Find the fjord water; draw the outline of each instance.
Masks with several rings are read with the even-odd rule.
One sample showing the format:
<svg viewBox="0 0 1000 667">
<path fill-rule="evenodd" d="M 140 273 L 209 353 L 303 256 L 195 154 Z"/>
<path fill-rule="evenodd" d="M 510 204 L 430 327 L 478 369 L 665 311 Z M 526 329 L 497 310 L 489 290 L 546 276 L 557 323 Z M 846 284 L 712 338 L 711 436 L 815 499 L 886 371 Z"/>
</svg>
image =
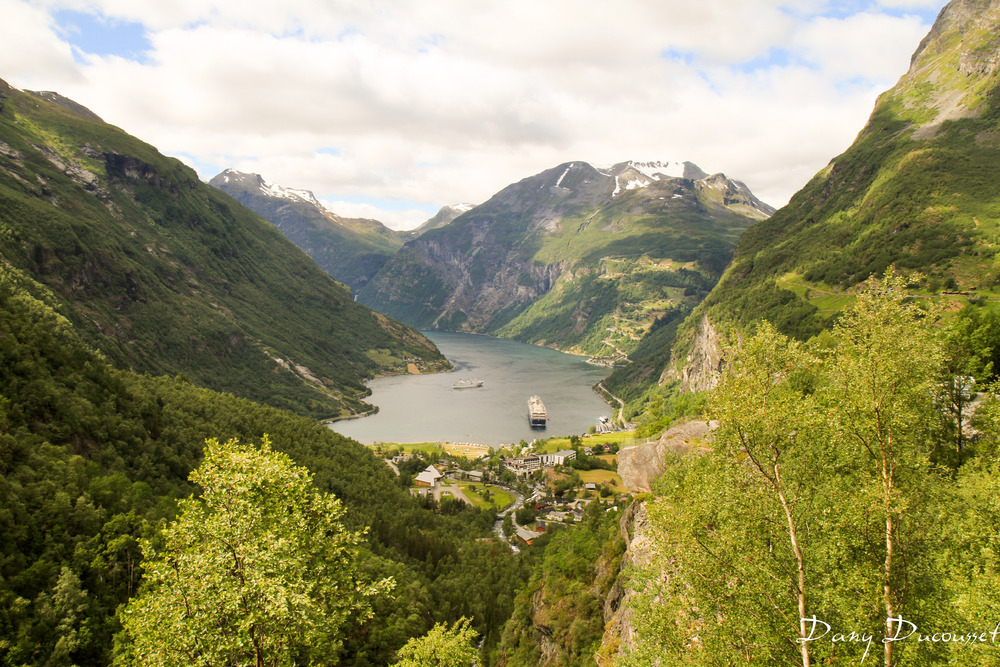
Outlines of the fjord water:
<svg viewBox="0 0 1000 667">
<path fill-rule="evenodd" d="M 424 332 L 456 368 L 446 373 L 379 378 L 367 383 L 373 392 L 367 401 L 380 407 L 376 415 L 331 424 L 333 430 L 367 444 L 382 442 L 467 442 L 496 445 L 554 435 L 582 434 L 602 416 L 612 417 L 612 409 L 591 388 L 608 374 L 608 369 L 587 364 L 584 358 L 541 347 L 486 336 L 443 332 Z M 527 402 L 531 395 L 539 395 L 547 409 L 549 420 L 546 429 L 533 429 L 528 425 Z M 453 384 L 462 379 L 480 379 L 484 386 L 474 389 L 453 389 Z"/>
</svg>

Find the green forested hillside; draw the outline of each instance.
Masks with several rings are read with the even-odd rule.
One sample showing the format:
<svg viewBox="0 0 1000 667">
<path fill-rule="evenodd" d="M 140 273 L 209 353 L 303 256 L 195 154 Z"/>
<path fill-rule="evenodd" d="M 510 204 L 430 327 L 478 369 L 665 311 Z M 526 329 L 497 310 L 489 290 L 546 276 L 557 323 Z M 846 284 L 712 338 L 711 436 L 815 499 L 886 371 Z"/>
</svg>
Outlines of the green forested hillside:
<svg viewBox="0 0 1000 667">
<path fill-rule="evenodd" d="M 195 383 L 317 417 L 340 416 L 360 410 L 366 390 L 361 380 L 378 374 L 406 371 L 408 362 L 426 368 L 446 364 L 434 346 L 416 332 L 355 304 L 348 291 L 324 274 L 275 228 L 222 193 L 200 182 L 192 170 L 57 96 L 24 94 L 0 82 L 0 258 L 49 286 L 80 335 L 118 367 L 172 375 L 182 373 Z"/>
<path fill-rule="evenodd" d="M 108 665 L 114 634 L 120 629 L 114 610 L 137 592 L 143 574 L 138 539 L 152 536 L 175 514 L 176 500 L 194 492 L 187 475 L 200 460 L 206 437 L 237 438 L 249 444 L 268 434 L 275 447 L 313 471 L 318 489 L 336 494 L 348 509 L 344 521 L 351 531 L 370 527 L 359 564 L 363 575 L 373 579 L 392 575 L 398 583 L 394 597 L 374 601 L 375 619 L 370 623 L 351 622 L 347 628 L 339 665 L 385 665 L 407 638 L 425 633 L 434 622 L 469 616 L 489 647 L 499 639 L 499 627 L 511 611 L 513 591 L 526 574 L 507 546 L 488 539 L 493 515 L 451 506 L 449 515 L 429 512 L 398 483 L 387 466 L 362 447 L 307 418 L 194 386 L 184 378 L 158 377 L 114 369 L 88 348 L 70 321 L 58 313 L 60 298 L 16 268 L 0 268 L 0 469 L 0 665 Z M 325 656 L 331 665 L 338 656 Z"/>
<path fill-rule="evenodd" d="M 608 595 L 618 576 L 624 545 L 619 526 L 620 512 L 599 502 L 588 504 L 584 522 L 568 530 L 555 529 L 545 548 L 544 555 L 533 570 L 532 579 L 516 596 L 513 614 L 504 629 L 498 665 L 510 667 L 544 665 L 548 666 L 589 667 L 595 664 L 594 657 L 601 647 L 605 626 L 604 610 Z"/>
</svg>

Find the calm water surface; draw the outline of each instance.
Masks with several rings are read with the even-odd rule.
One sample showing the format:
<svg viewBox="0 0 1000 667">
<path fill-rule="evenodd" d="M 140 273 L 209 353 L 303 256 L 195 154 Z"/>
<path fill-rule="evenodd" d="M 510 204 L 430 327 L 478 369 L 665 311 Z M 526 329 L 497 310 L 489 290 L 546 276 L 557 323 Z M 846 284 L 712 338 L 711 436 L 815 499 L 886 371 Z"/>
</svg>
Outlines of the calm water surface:
<svg viewBox="0 0 1000 667">
<path fill-rule="evenodd" d="M 331 429 L 367 444 L 382 442 L 470 442 L 494 445 L 555 435 L 582 434 L 602 416 L 612 417 L 612 409 L 592 390 L 592 386 L 607 376 L 608 369 L 587 364 L 583 358 L 532 345 L 484 336 L 443 332 L 424 332 L 456 368 L 448 373 L 399 376 L 375 379 L 368 384 L 373 393 L 367 401 L 380 407 L 379 413 L 368 417 L 334 423 Z M 538 394 L 547 408 L 549 421 L 546 429 L 531 429 L 527 417 L 528 397 Z M 473 378 L 484 381 L 482 388 L 456 390 L 451 387 L 459 380 Z"/>
</svg>

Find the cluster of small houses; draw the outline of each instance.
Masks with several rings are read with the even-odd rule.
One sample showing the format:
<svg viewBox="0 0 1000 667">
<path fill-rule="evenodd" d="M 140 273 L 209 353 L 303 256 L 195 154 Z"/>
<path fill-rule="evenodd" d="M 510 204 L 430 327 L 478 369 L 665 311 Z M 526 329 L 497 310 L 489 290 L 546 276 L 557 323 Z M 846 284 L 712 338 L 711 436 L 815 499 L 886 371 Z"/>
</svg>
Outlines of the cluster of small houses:
<svg viewBox="0 0 1000 667">
<path fill-rule="evenodd" d="M 552 502 L 532 505 L 536 511 L 545 513 L 544 517 L 537 518 L 533 528 L 515 526 L 515 535 L 523 544 L 530 544 L 540 533 L 545 531 L 548 524 L 581 520 L 586 500 L 553 501 Z M 576 458 L 576 452 L 572 450 L 561 450 L 555 453 L 533 454 L 504 460 L 504 466 L 518 474 L 525 474 L 548 466 L 565 465 L 566 461 Z M 414 477 L 414 493 L 419 495 L 437 492 L 444 475 L 437 466 L 432 464 Z M 476 470 L 456 470 L 451 473 L 467 480 L 482 483 L 484 472 Z M 398 463 L 411 457 L 405 454 L 392 458 L 393 463 Z M 585 488 L 596 490 L 597 484 L 587 483 Z M 593 452 L 587 451 L 588 455 Z"/>
<path fill-rule="evenodd" d="M 557 501 L 550 503 L 533 504 L 533 508 L 539 515 L 535 520 L 533 529 L 518 525 L 514 526 L 514 534 L 518 540 L 527 545 L 531 545 L 534 539 L 547 530 L 549 524 L 562 524 L 568 521 L 577 522 L 583 520 L 583 513 L 587 500 L 572 500 L 570 501 Z"/>
<path fill-rule="evenodd" d="M 439 481 L 444 475 L 432 464 L 414 478 L 414 486 L 419 487 L 433 487 L 437 486 Z M 466 479 L 472 481 L 483 482 L 483 471 L 458 471 L 458 473 Z"/>
</svg>

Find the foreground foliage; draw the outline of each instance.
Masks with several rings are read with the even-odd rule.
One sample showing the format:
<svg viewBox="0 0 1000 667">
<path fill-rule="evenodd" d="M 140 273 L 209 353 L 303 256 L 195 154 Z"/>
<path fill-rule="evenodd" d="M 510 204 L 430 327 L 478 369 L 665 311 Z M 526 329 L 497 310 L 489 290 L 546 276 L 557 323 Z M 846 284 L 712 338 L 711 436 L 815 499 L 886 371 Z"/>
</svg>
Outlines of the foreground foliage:
<svg viewBox="0 0 1000 667">
<path fill-rule="evenodd" d="M 308 467 L 319 492 L 336 495 L 345 508 L 341 521 L 350 533 L 371 527 L 358 549 L 358 576 L 370 582 L 392 577 L 398 584 L 392 597 L 372 599 L 373 621 L 355 614 L 342 627 L 343 645 L 337 657 L 342 665 L 387 665 L 408 639 L 425 634 L 434 624 L 468 617 L 488 648 L 498 642 L 500 628 L 513 609 L 513 592 L 527 576 L 526 565 L 513 557 L 508 547 L 489 538 L 494 515 L 462 507 L 450 507 L 451 514 L 436 514 L 401 487 L 390 470 L 364 447 L 309 419 L 195 386 L 183 378 L 156 377 L 115 370 L 82 343 L 75 327 L 57 312 L 59 299 L 20 271 L 0 268 L 0 473 L 0 665 L 108 665 L 114 636 L 121 628 L 115 610 L 138 592 L 143 574 L 142 540 L 154 540 L 159 530 L 177 517 L 178 502 L 196 491 L 187 476 L 201 463 L 205 438 L 257 443 L 265 432 L 297 465 Z"/>
<path fill-rule="evenodd" d="M 997 404 L 991 397 L 978 416 L 984 436 L 960 456 L 944 456 L 955 448 L 952 436 L 942 423 L 941 372 L 949 367 L 946 330 L 934 325 L 934 313 L 904 301 L 904 281 L 891 277 L 869 283 L 831 332 L 808 346 L 792 341 L 765 324 L 742 345 L 710 401 L 710 414 L 721 422 L 711 454 L 672 457 L 648 507 L 658 559 L 638 575 L 637 642 L 620 665 L 839 664 L 865 660 L 889 665 L 996 664 L 1000 646 L 989 639 L 996 625 L 996 604 L 985 588 L 996 584 L 998 507 L 988 498 L 996 479 Z"/>
<path fill-rule="evenodd" d="M 397 667 L 470 667 L 476 661 L 477 651 L 471 642 L 475 639 L 475 631 L 470 627 L 468 619 L 463 618 L 450 628 L 445 624 L 437 624 L 423 637 L 412 639 L 399 651 L 399 661 L 393 664 Z"/>
<path fill-rule="evenodd" d="M 335 496 L 317 491 L 307 470 L 292 464 L 288 456 L 271 450 L 266 436 L 258 450 L 240 446 L 235 439 L 224 443 L 209 439 L 203 462 L 189 478 L 204 489 L 200 498 L 180 501 L 178 519 L 164 530 L 159 539 L 142 542 L 145 576 L 144 592 L 123 611 L 123 626 L 131 642 L 115 664 L 169 667 L 203 664 L 289 665 L 328 662 L 341 644 L 341 630 L 350 614 L 371 618 L 369 598 L 391 588 L 391 578 L 372 585 L 357 578 L 357 547 L 362 537 L 342 527 L 343 506 Z"/>
</svg>

